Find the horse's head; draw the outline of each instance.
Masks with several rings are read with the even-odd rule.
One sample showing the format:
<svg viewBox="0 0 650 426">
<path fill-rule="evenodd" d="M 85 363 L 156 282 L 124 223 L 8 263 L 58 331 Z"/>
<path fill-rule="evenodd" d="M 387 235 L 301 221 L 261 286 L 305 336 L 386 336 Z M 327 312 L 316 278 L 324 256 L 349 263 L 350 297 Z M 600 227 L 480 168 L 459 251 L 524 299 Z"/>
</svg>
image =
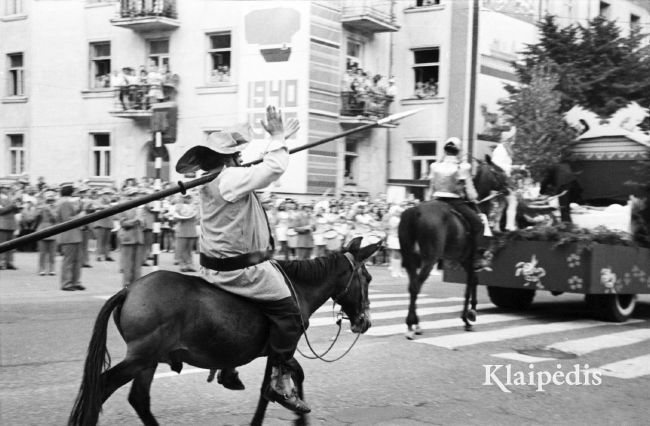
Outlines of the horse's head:
<svg viewBox="0 0 650 426">
<path fill-rule="evenodd" d="M 485 161 L 479 161 L 476 173 L 474 179 L 474 185 L 480 199 L 485 198 L 493 192 L 491 191 L 502 192 L 506 192 L 508 189 L 508 177 L 503 169 L 492 162 L 490 156 L 486 154 Z"/>
<path fill-rule="evenodd" d="M 372 278 L 365 266 L 364 261 L 382 246 L 382 241 L 360 248 L 362 237 L 357 237 L 345 246 L 342 251 L 347 260 L 349 261 L 351 270 L 345 273 L 345 283 L 340 283 L 336 288 L 336 292 L 332 297 L 334 301 L 340 305 L 350 321 L 352 331 L 358 333 L 364 333 L 370 328 L 371 324 L 369 308 L 370 308 L 368 293 L 369 284 Z"/>
</svg>

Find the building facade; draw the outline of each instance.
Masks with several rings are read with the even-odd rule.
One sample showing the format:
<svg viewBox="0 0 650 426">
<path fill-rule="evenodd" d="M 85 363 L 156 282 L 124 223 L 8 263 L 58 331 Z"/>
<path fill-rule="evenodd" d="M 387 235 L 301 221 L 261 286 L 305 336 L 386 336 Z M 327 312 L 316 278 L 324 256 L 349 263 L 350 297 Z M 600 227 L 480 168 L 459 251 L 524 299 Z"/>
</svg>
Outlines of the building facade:
<svg viewBox="0 0 650 426">
<path fill-rule="evenodd" d="M 608 3 L 596 0 L 531 0 L 527 1 L 485 0 L 480 4 L 476 90 L 473 104 L 470 89 L 474 0 L 221 1 L 137 0 L 0 0 L 0 71 L 5 84 L 0 95 L 0 176 L 28 176 L 31 181 L 42 175 L 49 182 L 86 179 L 120 182 L 128 178 L 153 177 L 155 157 L 163 159 L 163 179 L 182 179 L 173 169 L 176 160 L 198 140 L 243 121 L 252 123 L 257 138 L 244 153 L 244 160 L 258 159 L 266 144 L 260 122 L 267 104 L 278 106 L 287 117 L 295 117 L 302 123 L 299 133 L 289 141 L 290 148 L 321 139 L 389 114 L 418 108 L 422 111 L 392 127 L 371 129 L 294 154 L 287 172 L 270 190 L 278 193 L 316 196 L 347 191 L 374 195 L 387 192 L 391 198 L 422 197 L 428 165 L 440 156 L 443 141 L 452 135 L 473 142 L 475 156 L 492 146 L 475 139 L 490 125 L 489 117 L 497 111 L 497 100 L 506 95 L 502 84 L 516 82 L 510 64 L 525 44 L 536 41 L 535 21 L 547 11 L 573 22 L 606 13 L 621 22 L 649 26 L 649 8 L 640 0 L 619 0 Z M 119 84 L 122 68 L 132 68 L 132 80 L 155 65 L 163 84 Z M 166 120 L 165 149 L 154 150 L 151 117 Z M 358 78 L 374 81 L 380 89 L 351 90 L 350 81 Z M 474 105 L 475 126 L 471 127 L 470 104 Z"/>
</svg>

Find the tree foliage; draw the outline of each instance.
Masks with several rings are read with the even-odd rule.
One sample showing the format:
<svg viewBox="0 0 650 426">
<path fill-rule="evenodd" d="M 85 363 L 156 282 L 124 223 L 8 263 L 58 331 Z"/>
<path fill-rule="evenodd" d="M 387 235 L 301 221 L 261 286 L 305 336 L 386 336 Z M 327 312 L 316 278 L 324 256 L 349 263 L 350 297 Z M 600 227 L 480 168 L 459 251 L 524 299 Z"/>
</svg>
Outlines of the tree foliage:
<svg viewBox="0 0 650 426">
<path fill-rule="evenodd" d="M 522 61 L 514 64 L 520 85 L 505 87 L 511 96 L 500 103 L 507 122 L 517 127 L 513 159 L 516 163 L 525 164 L 531 169 L 534 178 L 539 179 L 546 166 L 564 159 L 571 141 L 575 139 L 575 132 L 566 125 L 562 115 L 577 104 L 605 118 L 634 100 L 643 107 L 650 108 L 650 47 L 642 44 L 645 35 L 633 28 L 629 36 L 623 36 L 617 23 L 598 16 L 584 26 L 576 24 L 561 27 L 550 14 L 538 22 L 539 42 L 527 46 L 522 55 Z M 646 119 L 641 128 L 650 129 L 650 119 Z"/>
<path fill-rule="evenodd" d="M 633 29 L 628 37 L 624 37 L 615 21 L 610 21 L 602 17 L 597 17 L 591 20 L 584 26 L 575 24 L 560 28 L 552 15 L 547 15 L 538 24 L 540 40 L 537 44 L 528 45 L 523 54 L 523 61 L 514 65 L 521 84 L 529 84 L 533 76 L 533 70 L 544 64 L 554 64 L 551 71 L 558 75 L 558 83 L 555 89 L 561 93 L 561 112 L 566 112 L 577 104 L 603 117 L 609 116 L 632 101 L 636 101 L 643 107 L 650 107 L 650 48 L 642 43 L 647 34 L 642 34 L 638 28 Z"/>
<path fill-rule="evenodd" d="M 559 76 L 551 71 L 555 66 L 552 62 L 534 65 L 529 71 L 528 83 L 511 92 L 511 96 L 500 102 L 501 109 L 508 119 L 510 125 L 514 125 L 517 130 L 514 143 L 511 147 L 514 164 L 525 164 L 530 171 L 533 179 L 540 181 L 549 165 L 557 163 L 565 158 L 570 143 L 575 137 L 575 133 L 566 123 L 561 112 L 562 94 L 554 88 L 558 85 Z"/>
</svg>

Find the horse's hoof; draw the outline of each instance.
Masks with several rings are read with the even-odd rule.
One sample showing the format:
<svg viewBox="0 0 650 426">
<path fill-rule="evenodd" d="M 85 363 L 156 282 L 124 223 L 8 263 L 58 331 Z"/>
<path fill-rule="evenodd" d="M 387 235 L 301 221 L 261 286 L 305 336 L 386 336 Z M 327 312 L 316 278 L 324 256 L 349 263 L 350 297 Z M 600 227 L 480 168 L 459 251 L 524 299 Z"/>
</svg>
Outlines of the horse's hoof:
<svg viewBox="0 0 650 426">
<path fill-rule="evenodd" d="M 473 328 L 472 324 L 467 323 L 465 326 L 465 331 L 472 331 L 473 329 Z"/>
<path fill-rule="evenodd" d="M 473 322 L 475 322 L 477 317 L 477 314 L 475 310 L 474 309 L 470 309 L 467 313 L 466 317 L 468 321 Z"/>
<path fill-rule="evenodd" d="M 415 340 L 415 332 L 411 330 L 410 330 L 405 333 L 405 337 L 409 340 Z"/>
<path fill-rule="evenodd" d="M 423 334 L 422 330 L 419 325 L 415 325 L 414 327 L 414 331 L 415 335 L 421 335 Z"/>
</svg>

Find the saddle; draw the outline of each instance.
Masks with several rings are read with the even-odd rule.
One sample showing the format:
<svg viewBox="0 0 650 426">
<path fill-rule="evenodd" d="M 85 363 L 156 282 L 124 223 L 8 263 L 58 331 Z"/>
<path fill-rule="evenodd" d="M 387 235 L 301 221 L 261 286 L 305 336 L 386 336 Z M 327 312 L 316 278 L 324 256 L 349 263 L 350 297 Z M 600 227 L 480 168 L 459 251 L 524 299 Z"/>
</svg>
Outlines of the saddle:
<svg viewBox="0 0 650 426">
<path fill-rule="evenodd" d="M 445 198 L 436 198 L 433 200 L 437 201 L 442 202 L 447 206 L 449 207 L 451 213 L 457 217 L 460 221 L 465 229 L 465 233 L 469 235 L 470 233 L 471 228 L 470 224 L 464 216 L 455 208 L 453 204 L 449 203 Z"/>
</svg>

